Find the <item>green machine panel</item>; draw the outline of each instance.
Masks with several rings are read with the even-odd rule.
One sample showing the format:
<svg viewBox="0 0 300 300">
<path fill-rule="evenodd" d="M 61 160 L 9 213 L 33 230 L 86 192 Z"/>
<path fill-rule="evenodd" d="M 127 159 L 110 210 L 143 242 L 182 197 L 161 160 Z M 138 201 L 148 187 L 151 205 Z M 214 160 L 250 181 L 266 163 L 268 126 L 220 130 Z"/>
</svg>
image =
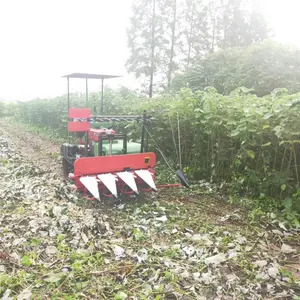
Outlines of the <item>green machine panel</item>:
<svg viewBox="0 0 300 300">
<path fill-rule="evenodd" d="M 123 154 L 123 140 L 114 140 L 112 144 L 112 154 L 114 155 L 118 155 Z M 141 144 L 133 142 L 128 142 L 127 145 L 127 153 L 129 154 L 133 154 L 140 153 L 141 145 Z M 103 141 L 102 147 L 104 154 L 105 155 L 109 155 L 109 144 L 107 141 Z M 95 143 L 94 148 L 94 153 L 98 153 L 98 143 Z"/>
</svg>

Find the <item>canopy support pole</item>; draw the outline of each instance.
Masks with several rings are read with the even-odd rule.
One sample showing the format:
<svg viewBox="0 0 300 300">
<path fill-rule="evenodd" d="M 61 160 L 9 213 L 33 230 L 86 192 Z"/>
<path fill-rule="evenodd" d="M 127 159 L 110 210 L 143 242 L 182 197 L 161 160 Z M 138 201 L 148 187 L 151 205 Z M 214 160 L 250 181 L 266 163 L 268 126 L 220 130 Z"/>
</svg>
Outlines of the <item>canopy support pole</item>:
<svg viewBox="0 0 300 300">
<path fill-rule="evenodd" d="M 70 99 L 69 84 L 69 77 L 67 77 L 67 103 L 68 101 L 67 108 L 67 116 L 69 113 L 70 103 Z M 70 144 L 70 134 L 68 128 L 68 124 L 67 126 L 67 133 L 69 141 Z"/>
<path fill-rule="evenodd" d="M 102 77 L 101 82 L 101 109 L 100 113 L 103 114 L 104 110 L 104 80 Z"/>
<path fill-rule="evenodd" d="M 86 107 L 88 107 L 88 78 L 86 78 Z"/>
</svg>

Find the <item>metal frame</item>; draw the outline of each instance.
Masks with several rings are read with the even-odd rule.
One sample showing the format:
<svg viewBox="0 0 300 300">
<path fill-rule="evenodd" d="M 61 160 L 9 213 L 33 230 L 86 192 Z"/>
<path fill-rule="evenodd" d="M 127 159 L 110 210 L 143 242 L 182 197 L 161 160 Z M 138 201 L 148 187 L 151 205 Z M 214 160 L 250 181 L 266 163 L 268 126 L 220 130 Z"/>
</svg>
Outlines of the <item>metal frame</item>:
<svg viewBox="0 0 300 300">
<path fill-rule="evenodd" d="M 96 122 L 121 122 L 136 121 L 142 123 L 141 130 L 141 146 L 140 153 L 148 152 L 148 137 L 149 125 L 153 116 L 148 115 L 145 110 L 142 115 L 106 115 L 92 116 L 90 112 L 86 112 L 91 110 L 88 108 L 84 108 L 80 110 L 84 110 L 80 117 L 80 112 L 76 112 L 75 116 L 73 111 L 71 116 L 69 111 L 69 124 L 75 125 L 73 123 L 77 124 L 81 127 L 86 125 L 87 123 Z M 125 138 L 125 134 L 118 134 L 108 139 L 122 139 L 125 146 L 126 142 L 126 147 L 124 147 L 126 155 L 127 151 L 127 135 Z M 102 142 L 104 138 L 99 137 L 98 143 L 99 141 L 98 157 L 102 152 Z M 88 132 L 86 132 L 86 138 L 88 141 Z M 78 131 L 84 131 L 78 129 Z"/>
<path fill-rule="evenodd" d="M 114 192 L 105 181 L 103 175 L 108 181 L 117 172 L 129 172 L 134 171 L 137 175 L 138 185 L 142 191 L 158 190 L 152 178 L 155 174 L 156 156 L 154 152 L 148 153 L 148 142 L 149 134 L 148 127 L 152 118 L 144 111 L 142 116 L 132 115 L 126 116 L 104 115 L 104 79 L 120 77 L 116 75 L 86 74 L 88 73 L 73 73 L 62 77 L 67 78 L 67 85 L 68 93 L 67 97 L 68 105 L 68 132 L 85 132 L 86 136 L 84 151 L 85 157 L 76 158 L 76 153 L 80 153 L 82 149 L 80 146 L 62 145 L 61 149 L 61 153 L 63 157 L 63 167 L 65 178 L 69 175 L 69 168 L 74 173 L 73 178 L 68 178 L 74 181 L 77 189 L 83 190 L 85 195 L 88 189 L 99 201 L 101 196 L 92 193 L 93 185 L 91 189 L 79 179 L 84 176 L 90 180 L 90 184 L 96 184 L 99 188 L 99 183 L 95 178 L 91 178 L 90 175 L 96 175 L 102 173 L 100 190 L 104 195 L 117 197 L 117 192 Z M 142 123 L 141 134 L 141 146 L 139 154 L 127 154 L 127 133 L 102 136 L 100 131 L 98 137 L 98 153 L 90 153 L 94 156 L 88 156 L 89 140 L 89 133 L 93 130 L 85 123 L 94 122 L 108 122 L 138 121 Z M 86 82 L 86 108 L 78 111 L 73 111 L 70 116 L 70 78 L 83 78 Z M 100 111 L 101 115 L 92 115 L 91 111 L 88 107 L 88 79 L 100 79 L 102 84 L 101 89 L 101 105 Z M 114 139 L 123 139 L 123 149 L 124 153 L 120 155 L 112 155 L 112 143 Z M 162 185 L 161 188 L 171 187 L 184 185 L 188 187 L 188 183 L 182 171 L 175 172 L 183 184 Z M 130 194 L 139 192 L 132 187 L 132 191 L 125 191 L 125 180 L 123 177 L 123 182 L 116 184 L 121 188 L 121 192 Z M 103 140 L 109 140 L 109 155 L 103 158 Z M 145 184 L 149 186 L 146 189 L 141 187 Z M 111 195 L 106 192 L 107 188 L 111 191 Z M 71 128 L 75 124 L 75 130 Z M 83 126 L 78 127 L 78 123 Z M 147 174 L 143 173 L 146 169 Z M 112 181 L 115 182 L 114 176 Z"/>
<path fill-rule="evenodd" d="M 98 138 L 98 156 L 103 156 L 103 141 L 108 140 L 110 145 L 110 151 L 109 155 L 112 155 L 112 150 L 111 148 L 113 140 L 120 139 L 124 140 L 123 141 L 123 145 L 124 153 L 122 154 L 127 154 L 127 135 L 125 134 L 117 134 L 113 135 L 105 136 L 99 135 Z"/>
<path fill-rule="evenodd" d="M 101 98 L 100 113 L 103 114 L 104 112 L 104 80 L 106 79 L 117 78 L 122 76 L 116 75 L 94 74 L 84 73 L 83 73 L 72 73 L 72 74 L 61 76 L 67 78 L 67 83 L 68 103 L 68 111 L 70 107 L 70 78 L 75 78 L 86 79 L 86 104 L 88 107 L 88 79 L 100 79 L 101 81 Z"/>
</svg>

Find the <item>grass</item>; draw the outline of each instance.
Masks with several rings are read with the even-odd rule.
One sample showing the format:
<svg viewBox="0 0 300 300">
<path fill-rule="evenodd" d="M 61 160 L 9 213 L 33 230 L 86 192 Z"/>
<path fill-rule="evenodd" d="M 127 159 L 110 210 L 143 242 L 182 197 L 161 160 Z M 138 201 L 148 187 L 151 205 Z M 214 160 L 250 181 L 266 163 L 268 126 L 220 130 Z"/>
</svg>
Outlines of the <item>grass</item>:
<svg viewBox="0 0 300 300">
<path fill-rule="evenodd" d="M 6 117 L 1 119 L 9 123 L 16 128 L 20 128 L 20 130 L 32 133 L 50 141 L 60 144 L 65 142 L 65 138 L 60 136 L 58 132 L 50 128 L 46 127 L 42 127 L 27 123 L 28 122 L 23 122 L 12 117 Z"/>
</svg>

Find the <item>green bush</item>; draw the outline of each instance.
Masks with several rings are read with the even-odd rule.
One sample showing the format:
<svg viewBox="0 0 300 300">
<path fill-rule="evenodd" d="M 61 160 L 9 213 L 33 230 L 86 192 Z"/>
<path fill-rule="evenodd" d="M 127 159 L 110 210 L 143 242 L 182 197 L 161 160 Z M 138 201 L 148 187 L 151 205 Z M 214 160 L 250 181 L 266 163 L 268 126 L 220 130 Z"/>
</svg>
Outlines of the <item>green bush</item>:
<svg viewBox="0 0 300 300">
<path fill-rule="evenodd" d="M 244 86 L 252 90 L 252 92 L 259 96 L 264 96 L 270 94 L 275 88 L 286 88 L 289 92 L 294 93 L 300 92 L 300 50 L 296 48 L 278 43 L 271 40 L 265 40 L 264 42 L 246 47 L 236 47 L 220 50 L 203 57 L 198 57 L 188 71 L 175 77 L 172 84 L 172 89 L 180 89 L 183 85 L 188 86 L 194 90 L 201 89 L 209 85 L 213 86 L 222 94 L 228 94 L 237 87 Z"/>
<path fill-rule="evenodd" d="M 6 114 L 6 106 L 4 102 L 0 101 L 0 117 L 4 117 Z"/>
<path fill-rule="evenodd" d="M 233 192 L 254 197 L 275 197 L 283 200 L 278 203 L 284 208 L 284 199 L 290 199 L 288 203 L 289 208 L 300 211 L 300 204 L 298 199 L 300 174 L 299 164 L 300 160 L 300 120 L 299 116 L 300 94 L 288 95 L 285 90 L 277 90 L 271 95 L 261 98 L 251 94 L 247 94 L 247 90 L 241 88 L 236 90 L 227 96 L 219 95 L 214 88 L 208 88 L 203 91 L 193 92 L 188 89 L 183 89 L 175 95 L 165 95 L 151 99 L 139 98 L 128 91 L 116 91 L 106 90 L 105 113 L 140 113 L 145 109 L 154 116 L 151 132 L 155 140 L 173 166 L 179 163 L 178 130 L 178 123 L 180 130 L 181 162 L 188 175 L 196 180 L 203 179 L 217 183 L 227 183 Z M 35 100 L 25 103 L 20 103 L 14 108 L 15 116 L 27 122 L 35 125 L 49 127 L 58 132 L 62 135 L 66 133 L 66 97 L 59 97 L 54 99 Z M 136 124 L 129 124 L 126 129 L 132 138 L 137 139 L 140 132 Z M 76 105 L 84 106 L 84 95 L 73 97 Z M 155 150 L 160 158 L 160 153 L 156 150 L 155 143 L 149 137 L 150 149 Z M 99 97 L 91 94 L 91 98 L 96 97 L 99 104 Z M 91 107 L 94 105 L 92 100 Z"/>
</svg>

